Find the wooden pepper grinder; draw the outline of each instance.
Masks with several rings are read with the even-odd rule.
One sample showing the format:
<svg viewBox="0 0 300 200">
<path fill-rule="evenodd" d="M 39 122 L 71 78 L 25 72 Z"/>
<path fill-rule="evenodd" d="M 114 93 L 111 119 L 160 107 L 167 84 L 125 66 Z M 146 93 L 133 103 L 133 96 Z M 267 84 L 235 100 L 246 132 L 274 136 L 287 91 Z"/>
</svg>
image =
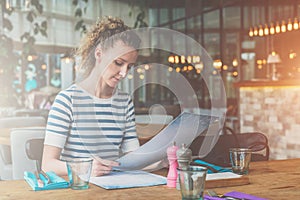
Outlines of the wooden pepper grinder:
<svg viewBox="0 0 300 200">
<path fill-rule="evenodd" d="M 169 163 L 169 169 L 167 177 L 167 186 L 170 187 L 174 188 L 176 187 L 177 175 L 178 177 L 177 168 L 178 166 L 176 153 L 178 149 L 175 142 L 174 142 L 172 146 L 168 147 L 167 152 L 168 159 Z"/>
</svg>

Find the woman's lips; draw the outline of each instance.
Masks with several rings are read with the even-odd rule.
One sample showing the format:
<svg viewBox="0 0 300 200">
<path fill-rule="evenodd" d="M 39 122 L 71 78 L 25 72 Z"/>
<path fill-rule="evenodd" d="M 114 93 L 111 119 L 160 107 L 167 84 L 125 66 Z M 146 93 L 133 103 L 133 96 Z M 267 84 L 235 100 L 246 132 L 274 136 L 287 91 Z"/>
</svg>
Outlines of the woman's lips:
<svg viewBox="0 0 300 200">
<path fill-rule="evenodd" d="M 117 77 L 113 77 L 114 81 L 119 82 L 120 80 L 121 79 Z"/>
</svg>

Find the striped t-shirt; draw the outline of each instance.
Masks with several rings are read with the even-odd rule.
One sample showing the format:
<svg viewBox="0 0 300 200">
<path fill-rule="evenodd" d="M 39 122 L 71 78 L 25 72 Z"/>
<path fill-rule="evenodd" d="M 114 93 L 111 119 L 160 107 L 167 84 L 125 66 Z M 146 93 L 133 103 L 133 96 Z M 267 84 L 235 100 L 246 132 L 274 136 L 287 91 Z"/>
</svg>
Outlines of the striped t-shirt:
<svg viewBox="0 0 300 200">
<path fill-rule="evenodd" d="M 93 96 L 75 84 L 60 92 L 57 96 L 53 104 L 49 113 L 46 131 L 45 144 L 57 147 L 62 148 L 61 159 L 66 160 L 73 158 L 89 157 L 94 156 L 104 159 L 113 160 L 117 159 L 121 153 L 126 153 L 134 150 L 138 148 L 139 144 L 136 133 L 135 122 L 135 117 L 133 103 L 129 95 L 118 90 L 111 98 L 103 99 Z"/>
</svg>

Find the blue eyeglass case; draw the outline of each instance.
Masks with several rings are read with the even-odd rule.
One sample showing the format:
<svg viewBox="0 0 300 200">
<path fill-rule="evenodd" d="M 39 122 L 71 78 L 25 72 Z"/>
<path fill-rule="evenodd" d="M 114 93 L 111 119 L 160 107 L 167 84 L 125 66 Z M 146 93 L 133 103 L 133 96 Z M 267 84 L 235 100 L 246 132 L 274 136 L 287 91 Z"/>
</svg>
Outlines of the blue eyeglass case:
<svg viewBox="0 0 300 200">
<path fill-rule="evenodd" d="M 226 168 L 219 166 L 206 162 L 202 160 L 196 159 L 198 160 L 194 160 L 194 164 L 199 164 L 197 165 L 203 166 L 208 168 L 208 172 L 206 173 L 210 174 L 213 173 L 228 172 L 232 172 L 231 168 Z"/>
<path fill-rule="evenodd" d="M 50 183 L 47 183 L 47 179 L 41 174 L 39 174 L 41 181 L 42 179 L 43 185 L 42 187 L 39 187 L 38 181 L 34 173 L 25 171 L 27 172 L 24 172 L 24 177 L 25 181 L 29 184 L 34 191 L 48 190 L 59 189 L 68 188 L 69 186 L 69 182 L 68 182 L 64 179 L 60 177 L 53 172 L 46 172 L 50 180 Z"/>
</svg>

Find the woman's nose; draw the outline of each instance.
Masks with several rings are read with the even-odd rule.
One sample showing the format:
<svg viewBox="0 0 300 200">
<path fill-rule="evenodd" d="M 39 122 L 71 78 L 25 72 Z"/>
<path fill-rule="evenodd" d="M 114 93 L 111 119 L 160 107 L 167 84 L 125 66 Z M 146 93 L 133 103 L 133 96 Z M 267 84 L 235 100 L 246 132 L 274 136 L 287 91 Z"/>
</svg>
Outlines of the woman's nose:
<svg viewBox="0 0 300 200">
<path fill-rule="evenodd" d="M 124 78 L 126 76 L 127 72 L 127 66 L 122 66 L 120 70 L 119 75 L 120 75 Z"/>
</svg>

